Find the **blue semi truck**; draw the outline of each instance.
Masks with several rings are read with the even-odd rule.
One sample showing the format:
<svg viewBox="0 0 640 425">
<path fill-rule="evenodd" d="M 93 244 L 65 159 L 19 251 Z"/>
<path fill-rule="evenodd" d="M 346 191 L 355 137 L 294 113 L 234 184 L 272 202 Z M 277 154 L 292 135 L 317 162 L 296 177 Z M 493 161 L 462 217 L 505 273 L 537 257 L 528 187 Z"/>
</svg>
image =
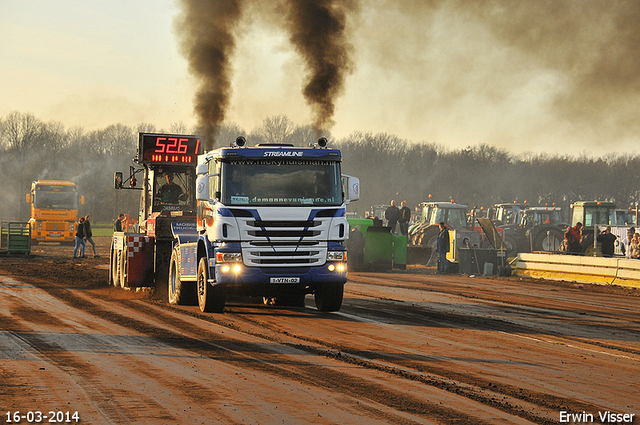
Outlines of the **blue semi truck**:
<svg viewBox="0 0 640 425">
<path fill-rule="evenodd" d="M 347 280 L 347 254 L 344 242 L 348 238 L 349 228 L 346 218 L 346 204 L 359 198 L 359 182 L 357 178 L 341 175 L 341 154 L 339 150 L 327 148 L 327 140 L 321 137 L 313 146 L 303 148 L 290 145 L 259 145 L 248 147 L 244 138 L 240 137 L 228 147 L 216 149 L 199 156 L 196 175 L 197 218 L 195 222 L 172 222 L 174 244 L 169 267 L 168 297 L 171 304 L 189 303 L 195 297 L 202 312 L 223 312 L 228 293 L 262 298 L 265 303 L 287 306 L 303 306 L 306 294 L 313 294 L 319 311 L 336 311 L 341 308 L 344 284 Z"/>
</svg>

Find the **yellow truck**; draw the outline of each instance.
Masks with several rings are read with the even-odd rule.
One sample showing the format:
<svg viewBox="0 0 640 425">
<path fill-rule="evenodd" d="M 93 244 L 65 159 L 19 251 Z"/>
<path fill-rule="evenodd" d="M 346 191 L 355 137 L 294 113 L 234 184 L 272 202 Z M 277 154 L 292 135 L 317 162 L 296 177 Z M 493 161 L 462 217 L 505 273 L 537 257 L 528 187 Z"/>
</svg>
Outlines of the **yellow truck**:
<svg viewBox="0 0 640 425">
<path fill-rule="evenodd" d="M 76 225 L 78 218 L 78 204 L 84 204 L 84 196 L 78 196 L 78 189 L 76 184 L 69 181 L 53 180 L 39 180 L 32 182 L 30 193 L 26 195 L 26 200 L 30 205 L 30 221 L 32 242 L 33 246 L 40 242 L 57 242 L 69 244 L 73 244 L 76 230 Z"/>
</svg>

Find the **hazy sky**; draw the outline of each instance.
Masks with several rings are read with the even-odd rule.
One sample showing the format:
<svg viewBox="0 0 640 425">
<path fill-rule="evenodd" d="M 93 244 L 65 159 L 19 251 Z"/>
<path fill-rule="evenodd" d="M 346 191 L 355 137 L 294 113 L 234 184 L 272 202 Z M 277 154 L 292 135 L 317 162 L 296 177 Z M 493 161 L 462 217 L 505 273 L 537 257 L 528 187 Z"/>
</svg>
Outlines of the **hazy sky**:
<svg viewBox="0 0 640 425">
<path fill-rule="evenodd" d="M 363 0 L 348 20 L 353 66 L 342 95 L 337 98 L 332 134 L 339 139 L 355 131 L 391 133 L 409 141 L 434 143 L 452 149 L 485 143 L 516 153 L 537 152 L 600 155 L 608 153 L 636 153 L 640 140 L 640 18 L 635 1 L 545 0 L 522 2 L 499 0 L 478 4 L 461 0 L 425 1 Z M 195 84 L 179 51 L 174 22 L 180 7 L 176 0 L 0 0 L 0 83 L 0 118 L 12 111 L 30 112 L 40 119 L 61 121 L 66 127 L 80 126 L 89 131 L 118 123 L 134 126 L 145 121 L 166 129 L 175 122 L 196 123 L 193 107 Z M 226 119 L 249 131 L 269 116 L 287 115 L 297 124 L 312 124 L 312 113 L 302 95 L 305 66 L 292 47 L 273 7 L 274 1 L 250 1 L 237 28 L 237 48 L 233 59 L 232 96 Z"/>
</svg>

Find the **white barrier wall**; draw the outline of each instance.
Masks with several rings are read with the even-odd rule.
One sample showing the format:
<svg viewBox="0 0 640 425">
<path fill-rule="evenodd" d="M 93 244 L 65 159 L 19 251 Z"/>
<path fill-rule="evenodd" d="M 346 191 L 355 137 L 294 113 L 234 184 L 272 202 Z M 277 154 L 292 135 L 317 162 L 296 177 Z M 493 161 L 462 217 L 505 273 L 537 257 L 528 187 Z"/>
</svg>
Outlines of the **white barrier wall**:
<svg viewBox="0 0 640 425">
<path fill-rule="evenodd" d="M 512 274 L 518 276 L 524 276 L 556 280 L 574 281 L 588 283 L 611 284 L 640 287 L 640 260 L 633 260 L 620 257 L 610 258 L 555 254 L 551 253 L 538 253 L 534 254 L 520 253 Z"/>
</svg>

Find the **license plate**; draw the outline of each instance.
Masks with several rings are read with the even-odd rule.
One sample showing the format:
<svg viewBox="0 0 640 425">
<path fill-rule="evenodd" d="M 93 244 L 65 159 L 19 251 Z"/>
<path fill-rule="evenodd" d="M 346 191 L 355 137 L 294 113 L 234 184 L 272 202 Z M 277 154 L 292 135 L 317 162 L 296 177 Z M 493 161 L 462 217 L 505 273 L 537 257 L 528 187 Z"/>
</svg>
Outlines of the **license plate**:
<svg viewBox="0 0 640 425">
<path fill-rule="evenodd" d="M 270 279 L 270 283 L 274 283 L 279 284 L 284 283 L 288 284 L 295 283 L 299 283 L 301 278 L 297 277 L 273 277 L 271 278 Z"/>
<path fill-rule="evenodd" d="M 61 235 L 59 234 L 49 234 L 49 237 L 59 238 Z"/>
</svg>

